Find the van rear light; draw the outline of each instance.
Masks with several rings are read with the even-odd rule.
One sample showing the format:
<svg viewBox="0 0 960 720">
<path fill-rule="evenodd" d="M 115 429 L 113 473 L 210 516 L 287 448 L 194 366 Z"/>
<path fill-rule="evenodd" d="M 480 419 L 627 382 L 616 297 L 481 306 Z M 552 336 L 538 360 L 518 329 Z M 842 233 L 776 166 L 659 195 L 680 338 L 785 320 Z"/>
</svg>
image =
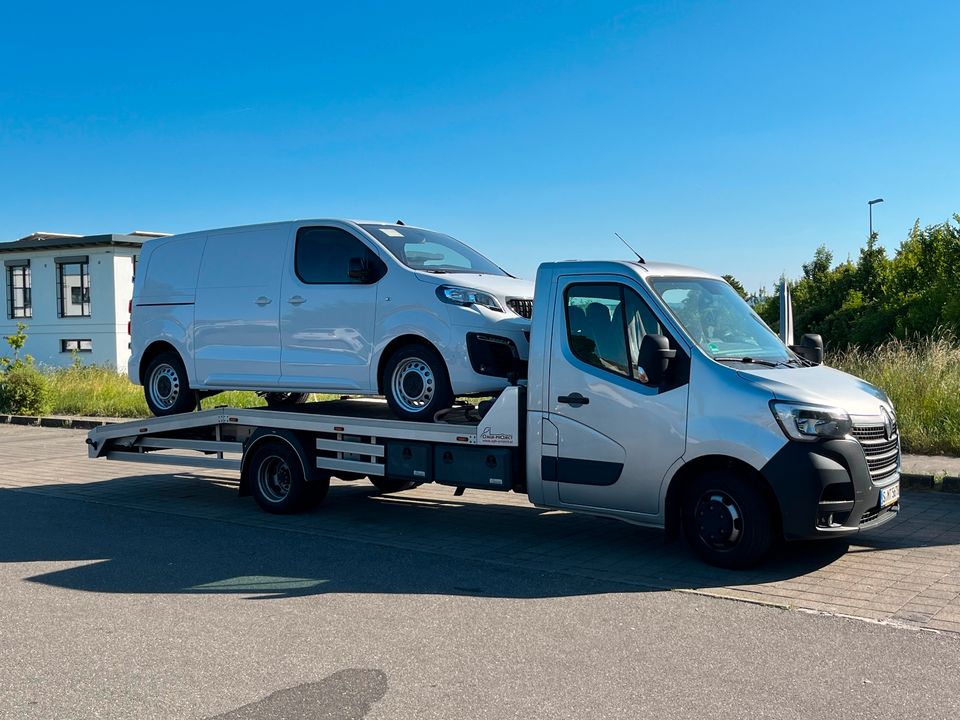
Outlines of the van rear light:
<svg viewBox="0 0 960 720">
<path fill-rule="evenodd" d="M 128 316 L 127 331 L 128 335 L 132 335 L 132 298 L 128 303 Z"/>
</svg>

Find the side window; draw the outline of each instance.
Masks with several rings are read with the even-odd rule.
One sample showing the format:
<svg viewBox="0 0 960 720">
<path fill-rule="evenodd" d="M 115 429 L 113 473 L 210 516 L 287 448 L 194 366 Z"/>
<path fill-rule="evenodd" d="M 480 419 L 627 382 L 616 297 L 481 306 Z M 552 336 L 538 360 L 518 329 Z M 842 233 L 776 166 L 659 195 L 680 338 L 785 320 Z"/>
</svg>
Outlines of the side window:
<svg viewBox="0 0 960 720">
<path fill-rule="evenodd" d="M 633 379 L 638 379 L 638 359 L 640 345 L 645 334 L 661 334 L 663 330 L 652 311 L 633 289 L 618 284 L 571 285 L 566 292 L 567 333 L 570 349 L 577 358 L 593 366 Z"/>
<path fill-rule="evenodd" d="M 369 284 L 378 281 L 386 271 L 386 267 L 378 256 L 362 242 L 347 231 L 332 227 L 304 227 L 297 231 L 295 255 L 295 272 L 303 282 L 311 284 Z"/>
</svg>

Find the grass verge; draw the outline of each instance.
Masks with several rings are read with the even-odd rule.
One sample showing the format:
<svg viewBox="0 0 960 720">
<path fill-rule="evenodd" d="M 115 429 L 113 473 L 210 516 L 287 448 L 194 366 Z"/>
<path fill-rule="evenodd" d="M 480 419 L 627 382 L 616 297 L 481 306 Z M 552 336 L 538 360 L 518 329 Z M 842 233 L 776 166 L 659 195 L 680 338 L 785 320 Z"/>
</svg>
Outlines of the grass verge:
<svg viewBox="0 0 960 720">
<path fill-rule="evenodd" d="M 891 398 L 897 413 L 903 451 L 910 453 L 960 455 L 960 349 L 955 338 L 947 334 L 908 342 L 893 340 L 868 351 L 853 348 L 827 359 L 830 365 L 862 378 L 884 390 Z"/>
</svg>

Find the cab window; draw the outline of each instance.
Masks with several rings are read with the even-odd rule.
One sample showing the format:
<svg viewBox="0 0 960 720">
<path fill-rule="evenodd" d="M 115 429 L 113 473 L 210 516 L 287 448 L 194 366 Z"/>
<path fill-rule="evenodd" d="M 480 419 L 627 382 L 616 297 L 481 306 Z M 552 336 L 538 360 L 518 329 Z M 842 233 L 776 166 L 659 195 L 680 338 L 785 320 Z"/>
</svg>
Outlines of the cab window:
<svg viewBox="0 0 960 720">
<path fill-rule="evenodd" d="M 382 261 L 373 251 L 357 238 L 343 229 L 332 227 L 303 227 L 297 233 L 295 255 L 295 269 L 297 276 L 306 284 L 370 284 L 380 279 L 387 269 Z"/>
<path fill-rule="evenodd" d="M 568 342 L 570 349 L 578 359 L 598 368 L 632 379 L 640 379 L 638 361 L 640 345 L 645 334 L 663 334 L 663 329 L 653 313 L 641 297 L 632 289 L 623 285 L 611 284 L 579 284 L 568 287 L 565 299 Z"/>
</svg>

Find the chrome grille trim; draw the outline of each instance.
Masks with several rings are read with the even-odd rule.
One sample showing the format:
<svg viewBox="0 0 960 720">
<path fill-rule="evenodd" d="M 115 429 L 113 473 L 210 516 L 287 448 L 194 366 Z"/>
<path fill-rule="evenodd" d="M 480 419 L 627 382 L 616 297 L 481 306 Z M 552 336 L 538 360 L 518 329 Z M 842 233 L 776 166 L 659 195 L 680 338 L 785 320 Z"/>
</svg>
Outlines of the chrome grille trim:
<svg viewBox="0 0 960 720">
<path fill-rule="evenodd" d="M 507 304 L 510 309 L 517 314 L 525 318 L 530 319 L 532 316 L 533 304 L 533 299 L 513 298 L 507 298 Z"/>
<path fill-rule="evenodd" d="M 883 424 L 875 424 L 854 426 L 852 432 L 853 437 L 859 442 L 864 453 L 872 480 L 876 483 L 891 477 L 897 473 L 900 465 L 900 457 L 899 436 L 897 426 L 894 422 L 890 438 L 886 438 L 886 431 Z"/>
</svg>

